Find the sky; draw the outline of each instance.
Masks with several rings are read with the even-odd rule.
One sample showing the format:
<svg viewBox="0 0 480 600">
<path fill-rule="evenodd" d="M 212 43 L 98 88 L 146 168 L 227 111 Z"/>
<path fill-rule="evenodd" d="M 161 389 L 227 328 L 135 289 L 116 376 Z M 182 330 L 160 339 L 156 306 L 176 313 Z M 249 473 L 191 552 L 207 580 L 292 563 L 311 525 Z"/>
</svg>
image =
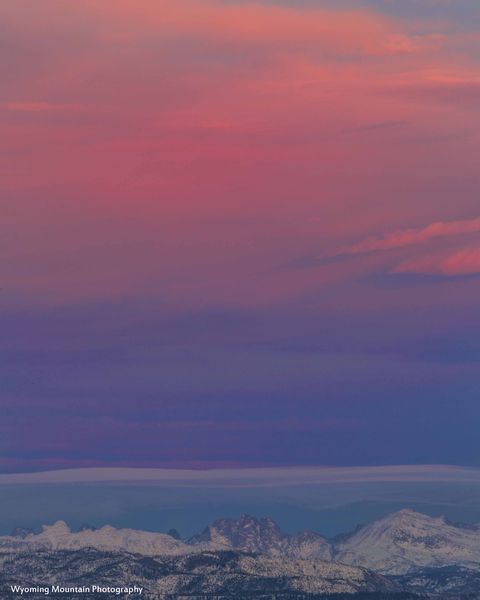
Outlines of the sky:
<svg viewBox="0 0 480 600">
<path fill-rule="evenodd" d="M 452 464 L 480 467 L 480 308 L 480 169 L 480 5 L 475 0 L 268 0 L 85 0 L 73 4 L 55 0 L 0 1 L 0 403 L 0 471 L 5 473 L 81 467 L 141 467 L 216 468 L 310 465 Z"/>
<path fill-rule="evenodd" d="M 123 468 L 86 468 L 29 473 L 0 473 L 0 535 L 9 534 L 18 525 L 41 531 L 41 526 L 64 519 L 74 531 L 86 524 L 99 527 L 109 524 L 117 527 L 166 532 L 175 527 L 186 538 L 202 531 L 208 523 L 223 517 L 238 517 L 242 514 L 273 518 L 287 532 L 313 530 L 329 537 L 353 531 L 358 526 L 405 508 L 409 508 L 435 517 L 443 516 L 455 523 L 478 523 L 480 516 L 480 468 L 436 466 L 389 466 L 380 467 L 282 467 L 194 470 L 181 469 Z"/>
</svg>

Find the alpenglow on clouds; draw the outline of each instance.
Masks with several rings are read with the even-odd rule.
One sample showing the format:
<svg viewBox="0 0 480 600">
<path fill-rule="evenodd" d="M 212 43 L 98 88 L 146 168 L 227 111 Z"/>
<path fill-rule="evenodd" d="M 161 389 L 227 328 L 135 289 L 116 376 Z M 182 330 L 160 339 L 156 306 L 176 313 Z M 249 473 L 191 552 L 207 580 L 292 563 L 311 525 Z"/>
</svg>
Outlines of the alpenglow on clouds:
<svg viewBox="0 0 480 600">
<path fill-rule="evenodd" d="M 2 332 L 0 374 L 0 471 L 9 473 L 82 468 L 225 468 L 313 465 L 445 464 L 479 466 L 478 341 L 480 266 L 478 108 L 480 69 L 478 2 L 417 0 L 255 1 L 185 0 L 76 2 L 26 0 L 1 3 L 0 18 L 5 30 L 0 107 L 0 238 L 2 245 L 0 312 Z"/>
</svg>

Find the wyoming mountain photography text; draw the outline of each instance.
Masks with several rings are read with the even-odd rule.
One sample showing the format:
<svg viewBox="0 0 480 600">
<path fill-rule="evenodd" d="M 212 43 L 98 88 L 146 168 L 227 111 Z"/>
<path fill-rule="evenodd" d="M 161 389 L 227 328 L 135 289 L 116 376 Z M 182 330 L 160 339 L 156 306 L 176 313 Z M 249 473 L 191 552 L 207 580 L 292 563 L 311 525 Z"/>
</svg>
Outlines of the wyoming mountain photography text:
<svg viewBox="0 0 480 600">
<path fill-rule="evenodd" d="M 46 586 L 25 587 L 17 585 L 11 585 L 10 588 L 11 592 L 21 595 L 42 594 L 46 596 L 52 594 L 106 594 L 119 596 L 124 595 L 128 596 L 133 594 L 138 595 L 142 594 L 143 588 L 135 586 L 131 587 L 104 587 L 95 585 L 91 586 L 73 586 L 67 587 L 58 585 Z"/>
</svg>

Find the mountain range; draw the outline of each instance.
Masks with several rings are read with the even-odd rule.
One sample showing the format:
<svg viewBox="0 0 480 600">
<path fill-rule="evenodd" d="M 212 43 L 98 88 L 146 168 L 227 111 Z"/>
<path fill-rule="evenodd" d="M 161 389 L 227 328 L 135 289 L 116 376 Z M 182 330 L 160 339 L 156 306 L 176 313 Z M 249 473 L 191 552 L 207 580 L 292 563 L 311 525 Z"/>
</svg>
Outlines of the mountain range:
<svg viewBox="0 0 480 600">
<path fill-rule="evenodd" d="M 239 519 L 225 518 L 214 521 L 199 534 L 187 539 L 180 539 L 177 533 L 167 534 L 115 528 L 108 525 L 97 529 L 85 527 L 75 533 L 62 521 L 46 527 L 38 534 L 18 527 L 11 536 L 0 537 L 0 556 L 3 563 L 3 572 L 18 571 L 23 561 L 43 561 L 52 564 L 52 556 L 61 557 L 69 553 L 96 552 L 98 556 L 116 556 L 121 562 L 162 565 L 154 593 L 165 593 L 177 595 L 187 586 L 194 590 L 210 590 L 212 594 L 227 593 L 230 582 L 239 589 L 267 589 L 266 580 L 271 579 L 270 588 L 290 593 L 393 592 L 405 589 L 423 593 L 467 593 L 480 591 L 480 527 L 452 524 L 442 517 L 435 518 L 407 509 L 392 514 L 359 528 L 353 533 L 336 540 L 329 540 L 314 532 L 284 533 L 272 519 L 242 515 Z"/>
</svg>

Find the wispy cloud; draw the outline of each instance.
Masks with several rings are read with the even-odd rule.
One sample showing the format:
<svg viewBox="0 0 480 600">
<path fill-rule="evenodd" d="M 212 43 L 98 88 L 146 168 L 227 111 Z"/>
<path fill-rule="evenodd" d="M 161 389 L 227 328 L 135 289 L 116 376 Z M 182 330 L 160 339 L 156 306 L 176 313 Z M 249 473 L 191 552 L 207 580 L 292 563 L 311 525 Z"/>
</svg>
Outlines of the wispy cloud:
<svg viewBox="0 0 480 600">
<path fill-rule="evenodd" d="M 395 268 L 393 272 L 398 273 L 413 273 L 452 276 L 463 276 L 480 274 L 480 248 L 466 248 L 446 256 L 439 257 L 435 256 L 428 256 L 410 260 L 403 262 Z"/>
<path fill-rule="evenodd" d="M 371 236 L 355 244 L 338 249 L 333 256 L 341 256 L 354 255 L 400 248 L 426 243 L 432 240 L 456 235 L 476 233 L 480 233 L 480 217 L 475 219 L 444 222 L 436 222 L 422 228 L 412 228 L 398 231 L 382 236 Z"/>
<path fill-rule="evenodd" d="M 373 122 L 348 128 L 343 131 L 345 133 L 355 133 L 370 132 L 401 127 L 407 125 L 407 121 L 395 120 L 397 121 L 392 120 L 386 121 Z"/>
<path fill-rule="evenodd" d="M 226 3 L 210 1 L 189 0 L 180 4 L 164 1 L 153 3 L 110 3 L 110 17 L 114 17 L 117 22 L 129 23 L 129 29 L 133 30 L 132 23 L 160 31 L 168 30 L 170 34 L 190 33 L 233 44 L 244 42 L 266 46 L 272 43 L 281 43 L 283 48 L 301 43 L 303 47 L 311 45 L 315 47 L 328 45 L 330 50 L 334 49 L 341 54 L 372 56 L 387 56 L 419 54 L 435 48 L 444 40 L 440 35 L 428 32 L 422 33 L 398 30 L 398 24 L 384 15 L 367 7 L 354 10 L 338 10 L 305 6 L 300 10 L 292 6 L 265 5 L 257 3 Z M 98 16 L 98 10 L 95 3 L 89 3 L 89 9 Z"/>
<path fill-rule="evenodd" d="M 81 105 L 70 103 L 62 103 L 40 102 L 31 101 L 27 102 L 10 102 L 4 103 L 0 106 L 6 110 L 24 112 L 48 112 L 61 111 L 78 110 L 82 108 Z"/>
</svg>

